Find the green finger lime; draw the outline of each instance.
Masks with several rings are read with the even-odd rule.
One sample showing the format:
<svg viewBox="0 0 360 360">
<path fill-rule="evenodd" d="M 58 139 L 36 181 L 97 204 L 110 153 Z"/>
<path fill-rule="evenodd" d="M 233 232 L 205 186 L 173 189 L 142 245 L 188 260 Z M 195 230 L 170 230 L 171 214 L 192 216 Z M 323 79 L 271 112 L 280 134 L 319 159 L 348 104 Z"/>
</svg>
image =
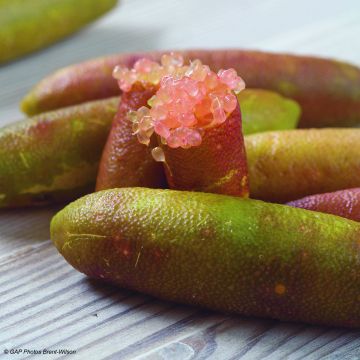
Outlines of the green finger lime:
<svg viewBox="0 0 360 360">
<path fill-rule="evenodd" d="M 139 188 L 123 188 L 103 191 L 86 196 L 70 204 L 53 218 L 51 225 L 51 238 L 58 250 L 72 266 L 89 276 L 165 299 L 227 312 L 285 320 L 339 326 L 360 327 L 360 224 L 340 217 L 256 200 L 238 198 L 215 194 Z"/>
<path fill-rule="evenodd" d="M 40 205 L 57 201 L 64 201 L 78 197 L 86 193 L 93 191 L 95 182 L 98 164 L 112 121 L 117 109 L 118 98 L 95 101 L 46 113 L 12 124 L 0 129 L 0 207 L 9 207 L 31 205 Z"/>
</svg>

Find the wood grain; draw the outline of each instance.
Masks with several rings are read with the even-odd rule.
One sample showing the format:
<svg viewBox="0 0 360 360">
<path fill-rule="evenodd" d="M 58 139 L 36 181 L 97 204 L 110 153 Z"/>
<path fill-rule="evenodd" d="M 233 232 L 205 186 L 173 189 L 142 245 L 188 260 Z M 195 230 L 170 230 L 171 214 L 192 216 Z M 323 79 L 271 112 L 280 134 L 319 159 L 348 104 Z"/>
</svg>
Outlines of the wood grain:
<svg viewBox="0 0 360 360">
<path fill-rule="evenodd" d="M 29 358 L 23 354 L 2 355 L 5 349 L 66 349 L 78 351 L 71 358 L 80 359 L 209 359 L 360 359 L 360 332 L 225 315 L 165 302 L 88 279 L 71 268 L 59 255 L 49 240 L 49 222 L 57 208 L 25 209 L 0 212 L 0 358 Z M 115 11 L 81 33 L 54 46 L 0 68 L 0 124 L 6 124 L 22 117 L 17 103 L 33 84 L 57 68 L 92 57 L 124 51 L 195 47 L 239 47 L 329 56 L 360 64 L 360 4 L 357 0 L 292 2 L 284 0 L 224 0 L 220 2 L 211 0 L 179 0 L 165 1 L 125 0 Z M 42 359 L 54 359 L 66 356 L 58 355 L 33 356 Z"/>
</svg>

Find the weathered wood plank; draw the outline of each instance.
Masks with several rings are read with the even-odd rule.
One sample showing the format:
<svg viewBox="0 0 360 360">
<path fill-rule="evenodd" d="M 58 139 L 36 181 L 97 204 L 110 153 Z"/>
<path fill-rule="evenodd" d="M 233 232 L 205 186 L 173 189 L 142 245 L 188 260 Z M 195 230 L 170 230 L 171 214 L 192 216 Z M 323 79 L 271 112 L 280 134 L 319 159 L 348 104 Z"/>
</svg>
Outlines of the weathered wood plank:
<svg viewBox="0 0 360 360">
<path fill-rule="evenodd" d="M 0 259 L 5 255 L 13 251 L 24 247 L 41 243 L 49 239 L 49 226 L 51 218 L 56 212 L 55 208 L 44 208 L 42 209 L 24 209 L 0 210 Z"/>
</svg>

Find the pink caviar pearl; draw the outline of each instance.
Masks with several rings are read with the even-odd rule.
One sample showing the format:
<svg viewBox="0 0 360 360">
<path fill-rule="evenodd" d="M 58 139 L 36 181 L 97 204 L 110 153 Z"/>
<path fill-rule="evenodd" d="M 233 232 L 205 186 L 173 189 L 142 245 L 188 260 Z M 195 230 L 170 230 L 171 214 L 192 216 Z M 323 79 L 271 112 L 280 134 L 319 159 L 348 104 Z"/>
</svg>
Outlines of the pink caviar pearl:
<svg viewBox="0 0 360 360">
<path fill-rule="evenodd" d="M 166 140 L 167 141 L 167 145 L 171 148 L 175 148 L 180 147 L 182 143 L 180 138 L 175 134 L 171 134 Z"/>
<path fill-rule="evenodd" d="M 223 98 L 223 105 L 224 109 L 227 113 L 231 113 L 236 107 L 238 102 L 236 96 L 230 93 L 230 94 L 225 95 Z"/>
<path fill-rule="evenodd" d="M 183 58 L 181 54 L 175 53 L 170 53 L 169 55 L 167 54 L 162 55 L 161 60 L 161 65 L 163 65 L 165 67 L 181 67 L 183 64 Z"/>
<path fill-rule="evenodd" d="M 245 85 L 244 81 L 238 76 L 236 71 L 233 69 L 229 69 L 225 70 L 220 70 L 218 73 L 219 78 L 220 76 L 221 81 L 230 87 L 230 89 L 237 91 L 240 91 L 244 89 Z"/>
<path fill-rule="evenodd" d="M 186 139 L 187 143 L 191 146 L 198 146 L 201 144 L 202 140 L 202 138 L 199 132 L 195 130 L 190 130 L 192 131 L 187 134 Z"/>
<path fill-rule="evenodd" d="M 163 149 L 160 147 L 156 147 L 151 150 L 152 157 L 153 157 L 155 161 L 160 162 L 165 162 L 165 155 Z"/>
<path fill-rule="evenodd" d="M 211 107 L 211 111 L 213 114 L 214 121 L 216 124 L 220 124 L 226 121 L 226 115 L 221 103 L 218 97 L 215 97 L 212 102 Z"/>
<path fill-rule="evenodd" d="M 167 139 L 170 135 L 170 131 L 169 129 L 163 122 L 159 121 L 155 123 L 154 129 L 156 133 L 165 139 Z"/>
<path fill-rule="evenodd" d="M 156 63 L 148 59 L 144 58 L 140 59 L 134 64 L 134 68 L 137 72 L 144 73 L 148 73 L 155 69 L 156 68 L 160 66 Z"/>
</svg>

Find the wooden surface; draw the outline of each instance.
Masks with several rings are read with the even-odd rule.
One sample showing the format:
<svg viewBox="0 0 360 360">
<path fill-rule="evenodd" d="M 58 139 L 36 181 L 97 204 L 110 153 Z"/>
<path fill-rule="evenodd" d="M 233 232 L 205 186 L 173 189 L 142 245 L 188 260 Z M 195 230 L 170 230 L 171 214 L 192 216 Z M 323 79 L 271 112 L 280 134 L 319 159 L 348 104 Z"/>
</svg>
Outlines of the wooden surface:
<svg viewBox="0 0 360 360">
<path fill-rule="evenodd" d="M 229 316 L 164 302 L 90 280 L 70 267 L 58 254 L 49 241 L 49 221 L 56 208 L 0 212 L 0 358 L 27 358 L 28 354 L 3 354 L 5 349 L 52 350 L 64 349 L 77 352 L 70 358 L 87 359 L 180 359 L 360 359 L 360 332 Z M 21 117 L 16 104 L 31 86 L 48 73 L 60 67 L 91 57 L 123 51 L 195 47 L 240 47 L 330 56 L 360 64 L 360 1 L 311 0 L 296 1 L 280 0 L 168 0 L 125 0 L 115 11 L 81 33 L 46 50 L 0 68 L 0 124 L 9 123 Z M 55 359 L 64 355 L 55 354 L 35 356 L 42 359 Z"/>
</svg>

